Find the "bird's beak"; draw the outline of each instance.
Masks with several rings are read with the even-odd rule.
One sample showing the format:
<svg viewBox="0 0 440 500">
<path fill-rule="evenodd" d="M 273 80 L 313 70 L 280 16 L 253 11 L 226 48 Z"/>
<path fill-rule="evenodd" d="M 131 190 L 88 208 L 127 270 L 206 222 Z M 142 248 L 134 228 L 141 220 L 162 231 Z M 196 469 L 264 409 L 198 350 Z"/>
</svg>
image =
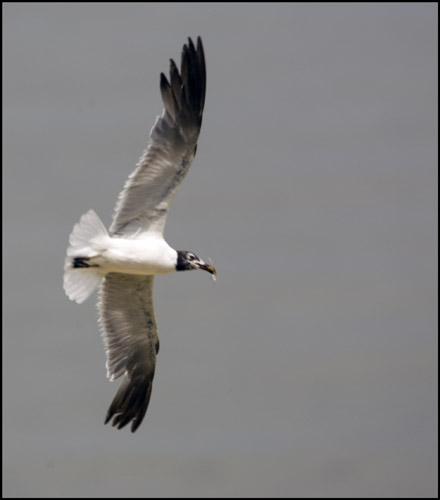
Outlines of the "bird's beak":
<svg viewBox="0 0 440 500">
<path fill-rule="evenodd" d="M 216 275 L 216 271 L 214 267 L 210 265 L 206 264 L 200 264 L 199 268 L 208 272 L 212 275 L 215 280 Z"/>
</svg>

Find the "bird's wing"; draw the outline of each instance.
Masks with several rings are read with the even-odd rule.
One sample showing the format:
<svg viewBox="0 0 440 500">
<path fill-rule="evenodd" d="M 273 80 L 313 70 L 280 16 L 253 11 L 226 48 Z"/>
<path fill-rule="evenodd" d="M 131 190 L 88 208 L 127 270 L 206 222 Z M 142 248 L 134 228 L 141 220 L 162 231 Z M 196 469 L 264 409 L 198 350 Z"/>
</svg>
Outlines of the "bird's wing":
<svg viewBox="0 0 440 500">
<path fill-rule="evenodd" d="M 175 193 L 186 174 L 194 158 L 202 121 L 206 86 L 206 72 L 203 48 L 200 36 L 195 47 L 190 37 L 182 50 L 180 75 L 174 60 L 170 59 L 170 83 L 161 72 L 160 86 L 164 108 L 162 115 L 158 117 L 150 133 L 150 142 L 140 159 L 135 170 L 129 177 L 117 202 L 110 232 L 113 236 L 130 237 L 142 237 L 142 232 L 155 231 L 162 234 L 169 208 Z"/>
<path fill-rule="evenodd" d="M 108 411 L 105 424 L 113 418 L 112 425 L 121 428 L 132 421 L 132 433 L 136 430 L 144 418 L 150 398 L 155 369 L 156 355 L 159 349 L 159 343 L 152 299 L 154 276 L 131 275 L 119 273 L 108 273 L 104 279 L 99 292 L 98 310 L 107 357 L 107 375 L 112 381 L 124 374 L 124 379 Z"/>
</svg>

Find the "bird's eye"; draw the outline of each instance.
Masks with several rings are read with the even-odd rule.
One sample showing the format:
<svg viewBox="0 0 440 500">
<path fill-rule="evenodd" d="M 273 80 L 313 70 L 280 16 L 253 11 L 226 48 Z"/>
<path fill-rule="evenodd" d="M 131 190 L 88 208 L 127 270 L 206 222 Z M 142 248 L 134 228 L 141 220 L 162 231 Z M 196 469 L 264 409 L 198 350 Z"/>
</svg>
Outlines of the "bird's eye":
<svg viewBox="0 0 440 500">
<path fill-rule="evenodd" d="M 195 260 L 195 255 L 194 254 L 190 254 L 189 256 L 189 260 Z"/>
</svg>

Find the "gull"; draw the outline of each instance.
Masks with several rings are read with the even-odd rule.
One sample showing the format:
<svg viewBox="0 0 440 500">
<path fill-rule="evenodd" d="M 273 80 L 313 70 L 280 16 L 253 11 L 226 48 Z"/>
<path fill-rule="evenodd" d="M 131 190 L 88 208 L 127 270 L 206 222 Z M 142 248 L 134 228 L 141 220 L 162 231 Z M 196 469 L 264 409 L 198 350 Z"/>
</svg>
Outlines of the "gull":
<svg viewBox="0 0 440 500">
<path fill-rule="evenodd" d="M 105 420 L 120 429 L 131 422 L 131 431 L 135 432 L 143 420 L 149 404 L 159 345 L 158 333 L 153 304 L 153 284 L 155 275 L 198 269 L 208 271 L 215 280 L 216 270 L 192 252 L 173 249 L 164 239 L 163 233 L 168 211 L 177 190 L 188 171 L 196 153 L 204 106 L 206 86 L 206 70 L 202 41 L 198 36 L 196 47 L 190 37 L 182 49 L 180 74 L 174 61 L 170 58 L 170 80 L 161 72 L 160 87 L 164 108 L 151 130 L 149 143 L 127 181 L 117 201 L 111 226 L 108 231 L 94 210 L 90 210 L 82 216 L 70 235 L 64 266 L 63 287 L 70 300 L 82 303 L 99 287 L 97 306 L 102 337 L 105 345 L 107 376 L 111 381 L 123 376 L 123 381 L 108 410 Z"/>
</svg>

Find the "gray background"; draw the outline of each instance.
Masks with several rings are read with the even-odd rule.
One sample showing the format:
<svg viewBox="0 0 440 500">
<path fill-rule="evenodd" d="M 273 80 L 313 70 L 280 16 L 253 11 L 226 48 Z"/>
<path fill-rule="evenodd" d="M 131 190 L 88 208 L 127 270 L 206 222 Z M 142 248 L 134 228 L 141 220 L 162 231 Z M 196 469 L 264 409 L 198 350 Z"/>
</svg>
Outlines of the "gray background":
<svg viewBox="0 0 440 500">
<path fill-rule="evenodd" d="M 437 496 L 437 5 L 165 4 L 3 4 L 3 22 L 3 328 L 3 469 L 5 496 Z M 209 80 L 204 120 L 196 160 L 175 201 L 165 233 L 170 245 L 212 258 L 219 272 L 215 285 L 206 273 L 181 273 L 156 279 L 155 297 L 161 345 L 150 408 L 145 421 L 136 434 L 102 425 L 105 414 L 119 384 L 105 379 L 105 356 L 96 321 L 95 296 L 80 307 L 66 298 L 62 288 L 63 259 L 70 232 L 83 213 L 92 207 L 109 225 L 116 198 L 141 153 L 156 115 L 161 112 L 159 73 L 168 70 L 168 58 L 178 59 L 187 35 L 204 37 Z"/>
</svg>

